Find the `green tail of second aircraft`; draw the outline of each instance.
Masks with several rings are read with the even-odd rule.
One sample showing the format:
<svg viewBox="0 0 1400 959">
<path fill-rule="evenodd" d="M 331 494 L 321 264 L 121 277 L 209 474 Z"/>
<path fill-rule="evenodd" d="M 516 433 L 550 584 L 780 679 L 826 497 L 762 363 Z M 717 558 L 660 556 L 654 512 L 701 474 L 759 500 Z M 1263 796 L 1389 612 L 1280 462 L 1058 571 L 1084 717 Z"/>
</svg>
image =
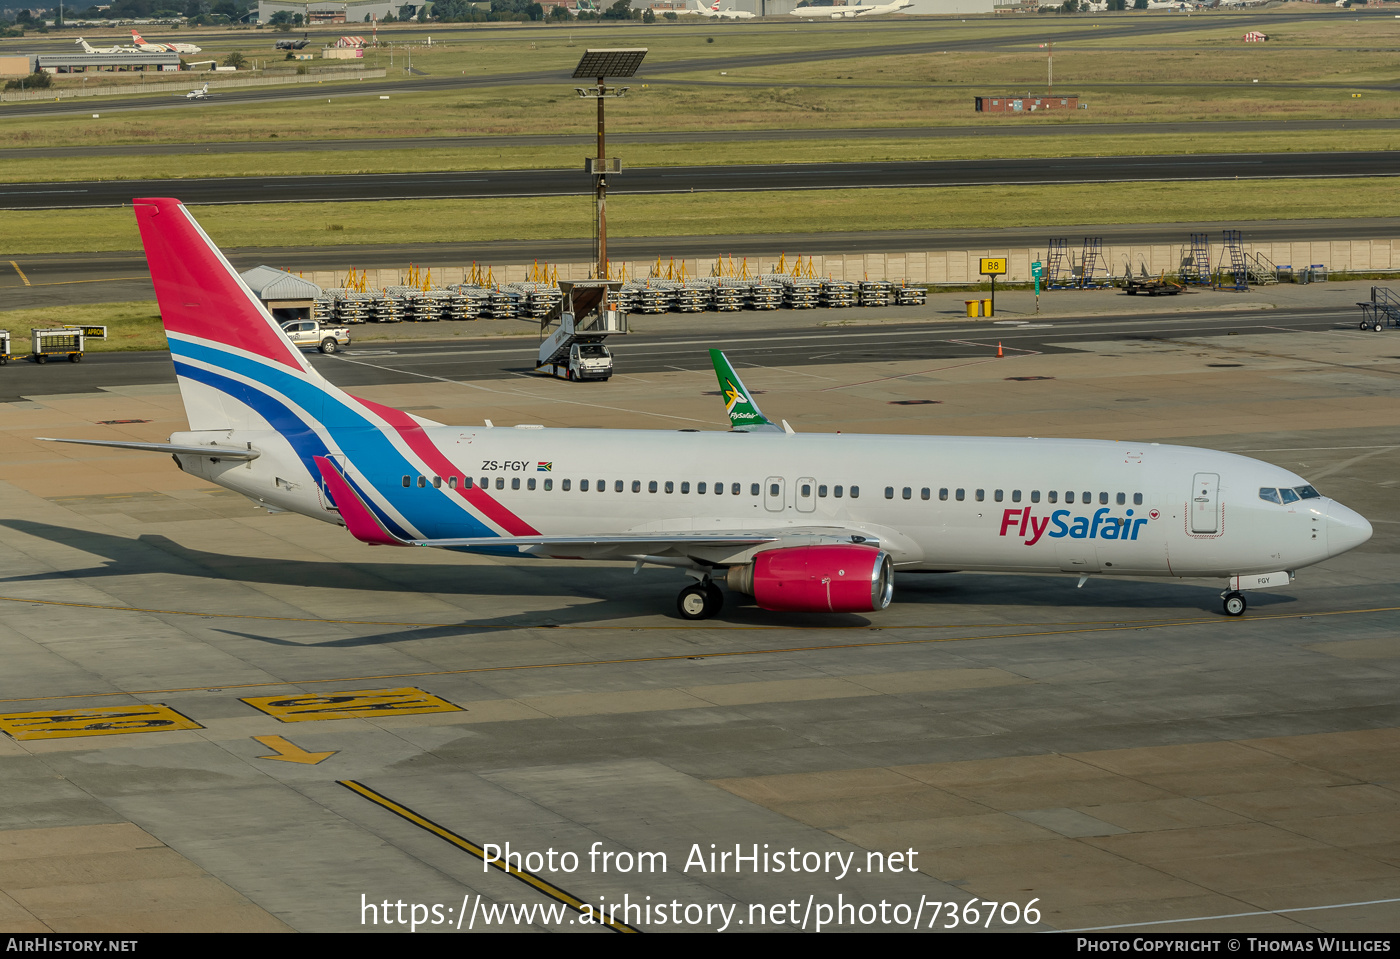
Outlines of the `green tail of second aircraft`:
<svg viewBox="0 0 1400 959">
<path fill-rule="evenodd" d="M 764 416 L 723 352 L 712 348 L 710 354 L 728 414 L 734 429 L 750 432 L 763 431 L 783 432 L 783 428 L 773 423 Z"/>
</svg>

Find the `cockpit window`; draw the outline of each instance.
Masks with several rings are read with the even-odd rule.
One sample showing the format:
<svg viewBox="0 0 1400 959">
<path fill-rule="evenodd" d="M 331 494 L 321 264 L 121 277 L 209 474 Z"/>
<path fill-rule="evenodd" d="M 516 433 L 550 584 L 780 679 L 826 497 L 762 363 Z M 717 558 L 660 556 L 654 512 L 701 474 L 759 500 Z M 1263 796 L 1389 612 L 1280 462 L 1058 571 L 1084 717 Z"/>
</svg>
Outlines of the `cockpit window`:
<svg viewBox="0 0 1400 959">
<path fill-rule="evenodd" d="M 1301 499 L 1320 498 L 1320 494 L 1314 488 L 1308 485 L 1295 488 L 1295 491 Z"/>
<path fill-rule="evenodd" d="M 1284 504 L 1296 503 L 1300 498 L 1294 490 L 1286 488 L 1282 488 L 1280 491 Z"/>
<path fill-rule="evenodd" d="M 1278 489 L 1274 488 L 1260 488 L 1259 495 L 1262 500 L 1281 505 L 1281 501 Z"/>
</svg>

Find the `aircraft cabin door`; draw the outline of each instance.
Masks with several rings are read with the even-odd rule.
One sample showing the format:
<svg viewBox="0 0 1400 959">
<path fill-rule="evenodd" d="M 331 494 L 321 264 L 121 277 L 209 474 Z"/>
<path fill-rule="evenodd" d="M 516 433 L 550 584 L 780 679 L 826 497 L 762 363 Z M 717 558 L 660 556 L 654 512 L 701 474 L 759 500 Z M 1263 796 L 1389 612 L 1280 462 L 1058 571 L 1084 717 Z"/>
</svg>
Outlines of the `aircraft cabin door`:
<svg viewBox="0 0 1400 959">
<path fill-rule="evenodd" d="M 770 477 L 765 481 L 764 496 L 765 507 L 768 511 L 781 512 L 785 507 L 785 480 L 781 477 Z"/>
<path fill-rule="evenodd" d="M 796 481 L 795 490 L 795 507 L 800 512 L 812 512 L 815 508 L 815 480 L 810 477 L 801 477 Z"/>
<path fill-rule="evenodd" d="M 1195 475 L 1190 504 L 1190 528 L 1192 533 L 1203 534 L 1211 534 L 1219 532 L 1219 475 L 1212 473 L 1199 473 Z"/>
</svg>

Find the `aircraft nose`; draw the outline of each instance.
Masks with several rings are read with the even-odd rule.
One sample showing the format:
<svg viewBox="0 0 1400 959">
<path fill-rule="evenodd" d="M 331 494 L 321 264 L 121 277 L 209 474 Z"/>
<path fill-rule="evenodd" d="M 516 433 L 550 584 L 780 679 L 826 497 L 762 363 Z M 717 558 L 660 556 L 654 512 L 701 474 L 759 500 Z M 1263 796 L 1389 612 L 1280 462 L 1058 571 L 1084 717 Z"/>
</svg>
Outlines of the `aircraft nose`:
<svg viewBox="0 0 1400 959">
<path fill-rule="evenodd" d="M 1337 555 L 1357 547 L 1369 540 L 1372 534 L 1372 526 L 1363 516 L 1336 501 L 1330 501 L 1327 511 L 1327 525 L 1328 551 L 1330 555 Z"/>
</svg>

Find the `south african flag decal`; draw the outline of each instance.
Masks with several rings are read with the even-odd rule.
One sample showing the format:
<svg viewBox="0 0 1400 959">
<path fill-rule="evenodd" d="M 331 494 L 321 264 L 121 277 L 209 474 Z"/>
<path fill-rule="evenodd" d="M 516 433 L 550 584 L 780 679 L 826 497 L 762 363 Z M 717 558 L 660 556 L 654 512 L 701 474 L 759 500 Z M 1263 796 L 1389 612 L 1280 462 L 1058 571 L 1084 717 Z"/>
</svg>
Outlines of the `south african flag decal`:
<svg viewBox="0 0 1400 959">
<path fill-rule="evenodd" d="M 537 472 L 548 472 L 552 471 L 552 462 L 538 461 L 537 466 Z"/>
</svg>

